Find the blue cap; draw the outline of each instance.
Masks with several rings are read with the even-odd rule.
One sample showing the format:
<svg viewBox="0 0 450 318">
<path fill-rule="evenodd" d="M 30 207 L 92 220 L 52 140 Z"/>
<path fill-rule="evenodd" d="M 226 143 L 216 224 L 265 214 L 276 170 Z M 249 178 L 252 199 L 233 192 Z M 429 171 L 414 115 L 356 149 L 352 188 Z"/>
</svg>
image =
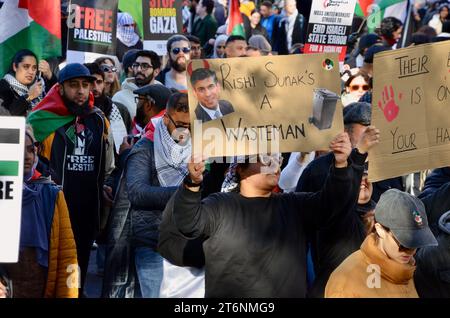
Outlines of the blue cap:
<svg viewBox="0 0 450 318">
<path fill-rule="evenodd" d="M 92 82 L 96 80 L 96 77 L 92 76 L 90 73 L 89 69 L 83 65 L 78 63 L 70 63 L 72 64 L 67 64 L 59 73 L 58 78 L 59 76 L 58 82 L 61 84 L 66 81 L 71 79 L 78 78 L 85 78 Z"/>
</svg>

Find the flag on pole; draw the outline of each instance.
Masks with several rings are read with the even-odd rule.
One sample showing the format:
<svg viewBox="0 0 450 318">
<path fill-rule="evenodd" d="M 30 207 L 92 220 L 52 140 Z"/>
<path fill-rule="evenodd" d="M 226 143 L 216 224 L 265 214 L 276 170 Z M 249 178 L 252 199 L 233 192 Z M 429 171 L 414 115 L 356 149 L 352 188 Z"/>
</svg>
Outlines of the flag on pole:
<svg viewBox="0 0 450 318">
<path fill-rule="evenodd" d="M 7 0 L 3 5 L 0 11 L 0 77 L 5 74 L 14 55 L 18 50 L 27 48 L 33 51 L 40 59 L 61 56 L 61 13 L 60 11 L 61 1 L 57 0 Z"/>
<path fill-rule="evenodd" d="M 383 18 L 388 17 L 396 17 L 404 23 L 406 19 L 406 15 L 408 7 L 408 0 L 358 0 L 357 4 L 355 8 L 355 15 L 362 17 L 367 17 L 367 24 L 369 32 L 373 32 L 377 28 L 379 27 L 381 22 Z"/>
<path fill-rule="evenodd" d="M 245 37 L 245 33 L 243 24 L 243 20 L 239 8 L 239 0 L 231 0 L 229 3 L 229 16 L 228 20 L 227 31 L 226 30 L 227 35 L 240 35 L 244 37 Z"/>
</svg>

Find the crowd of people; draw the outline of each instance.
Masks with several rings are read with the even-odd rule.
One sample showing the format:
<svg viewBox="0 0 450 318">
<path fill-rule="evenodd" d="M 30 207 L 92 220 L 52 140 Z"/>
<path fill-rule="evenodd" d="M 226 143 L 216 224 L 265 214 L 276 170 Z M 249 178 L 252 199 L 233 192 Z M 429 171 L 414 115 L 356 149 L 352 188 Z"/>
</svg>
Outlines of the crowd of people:
<svg viewBox="0 0 450 318">
<path fill-rule="evenodd" d="M 246 35 L 227 35 L 227 5 L 222 0 L 186 0 L 183 4 L 183 33 L 171 36 L 166 43 L 167 59 L 143 48 L 133 16 L 119 12 L 117 36 L 119 44 L 116 57 L 104 56 L 86 64 L 57 62 L 41 60 L 29 49 L 18 50 L 10 63 L 9 71 L 0 78 L 0 116 L 24 116 L 27 120 L 19 261 L 13 264 L 0 264 L 0 298 L 85 297 L 86 277 L 93 245 L 97 246 L 97 267 L 103 283 L 101 297 L 109 298 L 208 297 L 425 297 L 450 297 L 450 167 L 440 168 L 429 173 L 417 196 L 405 190 L 405 176 L 372 183 L 368 180 L 368 152 L 380 142 L 380 131 L 371 124 L 371 113 L 374 55 L 382 51 L 399 49 L 404 26 L 396 17 L 385 17 L 375 32 L 369 34 L 363 20 L 355 19 L 341 78 L 344 131 L 335 137 L 328 148 L 307 152 L 261 154 L 215 161 L 192 152 L 187 75 L 188 62 L 195 59 L 216 58 L 251 58 L 257 56 L 303 54 L 308 18 L 299 12 L 301 4 L 294 0 L 256 2 L 249 0 L 239 1 Z M 417 1 L 413 10 L 414 26 L 408 45 L 417 45 L 450 39 L 449 1 Z M 233 106 L 218 99 L 220 85 L 214 72 L 199 68 L 190 77 L 193 93 L 198 101 L 196 114 L 203 122 L 219 118 L 232 111 Z"/>
</svg>

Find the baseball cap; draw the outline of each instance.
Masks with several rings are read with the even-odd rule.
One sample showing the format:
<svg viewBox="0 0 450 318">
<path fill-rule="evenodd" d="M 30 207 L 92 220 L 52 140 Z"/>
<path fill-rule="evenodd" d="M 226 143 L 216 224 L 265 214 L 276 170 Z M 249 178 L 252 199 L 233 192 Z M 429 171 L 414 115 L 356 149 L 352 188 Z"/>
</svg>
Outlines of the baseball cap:
<svg viewBox="0 0 450 318">
<path fill-rule="evenodd" d="M 429 246 L 438 246 L 437 241 L 430 229 L 428 223 L 425 207 L 421 200 L 405 192 L 395 189 L 390 189 L 381 195 L 380 199 L 375 208 L 375 221 L 388 228 L 402 245 L 408 248 L 414 249 Z"/>
<path fill-rule="evenodd" d="M 92 76 L 88 68 L 85 66 L 79 63 L 70 63 L 65 66 L 59 73 L 58 78 L 58 83 L 62 84 L 63 82 L 76 78 L 85 78 L 92 82 L 96 80 L 96 77 Z"/>
<path fill-rule="evenodd" d="M 168 88 L 160 84 L 150 84 L 133 91 L 134 94 L 145 96 L 149 96 L 154 99 L 156 105 L 162 107 L 162 106 L 166 107 L 167 102 L 172 94 L 172 91 Z"/>
</svg>

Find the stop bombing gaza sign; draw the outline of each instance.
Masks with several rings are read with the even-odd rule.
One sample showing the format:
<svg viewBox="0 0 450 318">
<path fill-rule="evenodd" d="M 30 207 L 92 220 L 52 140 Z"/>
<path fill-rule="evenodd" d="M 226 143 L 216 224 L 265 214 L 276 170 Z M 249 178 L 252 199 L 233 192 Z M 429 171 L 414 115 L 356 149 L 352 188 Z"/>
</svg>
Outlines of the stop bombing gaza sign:
<svg viewBox="0 0 450 318">
<path fill-rule="evenodd" d="M 182 34 L 182 0 L 143 0 L 144 44 L 144 48 L 146 49 L 155 51 L 158 55 L 162 56 L 166 54 L 166 45 L 167 39 L 176 34 Z"/>
<path fill-rule="evenodd" d="M 20 237 L 22 194 L 24 150 L 25 128 L 25 118 L 19 117 L 0 117 L 0 217 L 0 263 L 14 263 L 18 261 L 18 256 Z"/>
</svg>

